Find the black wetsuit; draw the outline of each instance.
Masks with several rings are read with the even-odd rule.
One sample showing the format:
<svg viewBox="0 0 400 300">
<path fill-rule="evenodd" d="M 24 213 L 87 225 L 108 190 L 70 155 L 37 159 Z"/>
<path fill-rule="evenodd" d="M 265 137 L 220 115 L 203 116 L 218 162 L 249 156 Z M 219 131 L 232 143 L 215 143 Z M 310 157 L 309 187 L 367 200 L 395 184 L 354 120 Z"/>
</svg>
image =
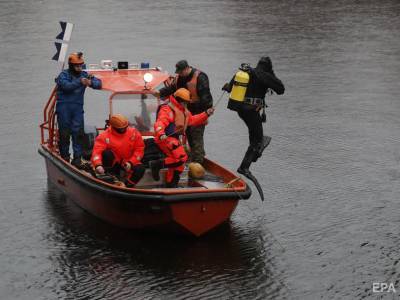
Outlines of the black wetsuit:
<svg viewBox="0 0 400 300">
<path fill-rule="evenodd" d="M 262 118 L 261 118 L 259 110 L 265 105 L 265 96 L 269 88 L 279 95 L 283 94 L 285 90 L 284 86 L 280 80 L 275 75 L 272 69 L 272 66 L 269 59 L 265 58 L 263 62 L 261 59 L 256 68 L 249 68 L 248 72 L 250 76 L 245 96 L 245 98 L 262 99 L 262 104 L 255 105 L 244 102 L 229 100 L 228 104 L 228 108 L 237 112 L 239 116 L 245 123 L 249 131 L 249 141 L 251 146 L 256 148 L 262 140 L 263 136 Z M 233 77 L 227 90 L 229 93 L 233 87 L 234 78 Z"/>
<path fill-rule="evenodd" d="M 238 170 L 238 172 L 247 176 L 250 174 L 249 168 L 252 162 L 254 162 L 261 156 L 262 152 L 269 143 L 270 139 L 271 138 L 263 136 L 262 118 L 260 114 L 260 110 L 265 107 L 265 96 L 269 88 L 279 95 L 283 94 L 285 90 L 283 83 L 276 77 L 272 68 L 271 60 L 267 57 L 262 57 L 259 62 L 256 68 L 249 68 L 245 71 L 249 73 L 249 82 L 246 91 L 244 101 L 229 100 L 228 104 L 228 108 L 237 112 L 239 116 L 245 123 L 248 128 L 249 134 L 249 146 L 242 162 Z M 223 89 L 229 92 L 232 90 L 234 80 L 234 76 L 228 85 L 223 87 Z"/>
</svg>

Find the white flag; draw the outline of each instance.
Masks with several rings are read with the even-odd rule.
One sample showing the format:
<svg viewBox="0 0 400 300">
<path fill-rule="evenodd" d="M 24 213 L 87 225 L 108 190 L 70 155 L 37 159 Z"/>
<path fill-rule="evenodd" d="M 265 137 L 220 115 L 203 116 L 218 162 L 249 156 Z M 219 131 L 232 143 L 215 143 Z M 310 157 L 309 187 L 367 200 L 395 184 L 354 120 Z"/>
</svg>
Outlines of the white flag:
<svg viewBox="0 0 400 300">
<path fill-rule="evenodd" d="M 53 56 L 52 60 L 56 60 L 56 61 L 64 63 L 66 55 L 68 46 L 67 44 L 58 42 L 55 42 L 56 50 L 57 48 L 57 53 Z"/>
<path fill-rule="evenodd" d="M 71 37 L 72 31 L 74 25 L 71 23 L 64 22 L 60 21 L 59 23 L 60 23 L 62 30 L 62 32 L 61 33 L 57 35 L 56 39 L 62 40 L 66 42 L 68 42 L 69 41 Z"/>
</svg>

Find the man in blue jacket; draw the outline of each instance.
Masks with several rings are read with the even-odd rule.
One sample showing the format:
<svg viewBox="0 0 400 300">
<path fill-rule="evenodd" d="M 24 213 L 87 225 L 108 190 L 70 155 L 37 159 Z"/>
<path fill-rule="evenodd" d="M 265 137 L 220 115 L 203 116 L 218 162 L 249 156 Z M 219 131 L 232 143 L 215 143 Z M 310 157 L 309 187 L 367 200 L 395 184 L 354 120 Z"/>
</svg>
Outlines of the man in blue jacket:
<svg viewBox="0 0 400 300">
<path fill-rule="evenodd" d="M 81 165 L 82 147 L 81 143 L 84 133 L 84 112 L 83 108 L 84 102 L 84 94 L 86 87 L 90 87 L 94 89 L 101 89 L 101 80 L 83 71 L 83 66 L 84 62 L 82 52 L 70 54 L 68 60 L 69 68 L 61 72 L 56 79 L 57 87 L 57 98 L 56 111 L 59 130 L 59 151 L 63 159 L 69 162 L 70 158 L 69 148 L 71 135 L 72 135 L 73 157 L 72 164 L 78 167 Z"/>
</svg>

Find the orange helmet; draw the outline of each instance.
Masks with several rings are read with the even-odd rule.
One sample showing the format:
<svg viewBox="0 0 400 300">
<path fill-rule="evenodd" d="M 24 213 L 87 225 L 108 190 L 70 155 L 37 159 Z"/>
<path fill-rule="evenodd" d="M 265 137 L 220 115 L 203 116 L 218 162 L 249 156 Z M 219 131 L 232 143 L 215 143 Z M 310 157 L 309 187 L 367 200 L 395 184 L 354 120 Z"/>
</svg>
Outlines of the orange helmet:
<svg viewBox="0 0 400 300">
<path fill-rule="evenodd" d="M 84 64 L 83 55 L 83 53 L 81 52 L 74 52 L 76 53 L 71 53 L 68 58 L 68 63 L 71 64 Z"/>
<path fill-rule="evenodd" d="M 127 127 L 128 127 L 129 123 L 128 124 L 128 119 L 124 116 L 120 114 L 114 114 L 116 115 L 112 115 L 109 121 L 109 123 L 113 128 L 118 129 L 123 129 Z"/>
<path fill-rule="evenodd" d="M 179 88 L 179 89 L 175 91 L 174 96 L 175 98 L 179 98 L 179 100 L 184 100 L 182 101 L 190 102 L 191 100 L 191 96 L 189 90 L 188 90 L 185 88 Z"/>
</svg>

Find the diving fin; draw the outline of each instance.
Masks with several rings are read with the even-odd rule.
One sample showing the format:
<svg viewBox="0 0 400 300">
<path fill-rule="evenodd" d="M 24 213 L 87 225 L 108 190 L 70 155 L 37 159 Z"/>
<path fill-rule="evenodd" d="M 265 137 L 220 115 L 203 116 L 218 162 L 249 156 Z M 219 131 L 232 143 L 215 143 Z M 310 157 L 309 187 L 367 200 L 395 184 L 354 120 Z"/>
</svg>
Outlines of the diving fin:
<svg viewBox="0 0 400 300">
<path fill-rule="evenodd" d="M 255 157 L 257 157 L 258 154 L 256 149 L 251 146 L 249 146 L 241 164 L 237 170 L 237 172 L 243 175 L 253 182 L 257 189 L 260 195 L 262 201 L 264 201 L 264 197 L 263 192 L 260 185 L 258 181 L 252 174 L 249 169 L 250 166 Z"/>
<path fill-rule="evenodd" d="M 241 174 L 243 175 L 253 182 L 256 187 L 258 191 L 262 201 L 264 201 L 264 196 L 263 191 L 258 181 L 254 175 L 248 170 L 244 170 L 240 168 L 236 171 Z"/>
</svg>

